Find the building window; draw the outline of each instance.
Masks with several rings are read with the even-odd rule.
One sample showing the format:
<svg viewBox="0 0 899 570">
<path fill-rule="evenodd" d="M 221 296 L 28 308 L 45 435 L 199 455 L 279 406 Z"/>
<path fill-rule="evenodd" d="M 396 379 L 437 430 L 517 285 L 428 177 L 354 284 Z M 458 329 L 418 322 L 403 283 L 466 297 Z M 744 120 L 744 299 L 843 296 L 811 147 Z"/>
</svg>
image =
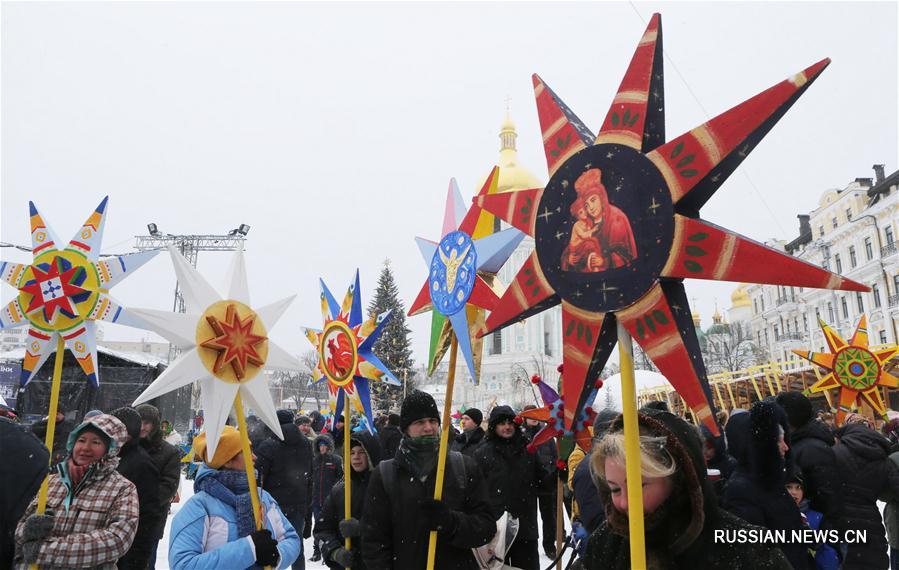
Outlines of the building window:
<svg viewBox="0 0 899 570">
<path fill-rule="evenodd" d="M 833 216 L 832 221 L 832 228 L 837 228 L 838 226 L 837 218 Z"/>
<path fill-rule="evenodd" d="M 846 213 L 847 222 L 852 220 L 852 212 L 851 208 L 847 208 L 845 213 Z"/>
<path fill-rule="evenodd" d="M 762 343 L 762 334 L 761 332 L 757 332 L 759 346 L 760 345 L 761 347 Z"/>
<path fill-rule="evenodd" d="M 894 293 L 899 296 L 899 274 L 895 274 L 897 275 L 894 275 Z"/>
<path fill-rule="evenodd" d="M 868 237 L 864 239 L 865 247 L 866 259 L 869 261 L 873 259 L 873 251 L 872 238 Z"/>
<path fill-rule="evenodd" d="M 820 321 L 821 320 L 820 309 L 817 307 L 816 306 L 815 311 L 816 321 Z M 806 329 L 807 331 L 807 326 Z"/>
<path fill-rule="evenodd" d="M 766 328 L 764 332 L 765 334 L 765 344 L 767 345 L 769 342 L 769 334 L 767 328 Z"/>
<path fill-rule="evenodd" d="M 498 330 L 492 334 L 492 354 L 502 354 L 502 331 Z"/>
<path fill-rule="evenodd" d="M 881 301 L 879 293 L 879 286 L 876 284 L 872 284 L 871 290 L 872 289 L 871 293 L 873 298 L 875 308 L 881 308 Z"/>
<path fill-rule="evenodd" d="M 779 326 L 775 324 L 773 328 L 775 340 L 777 340 L 780 336 L 780 331 Z"/>
<path fill-rule="evenodd" d="M 807 315 L 803 314 L 803 327 L 805 332 L 808 333 L 809 330 L 808 321 Z M 817 314 L 817 310 L 816 308 L 816 312 Z"/>
<path fill-rule="evenodd" d="M 851 268 L 855 268 L 857 265 L 857 260 L 856 251 L 854 246 L 850 246 L 849 248 L 850 264 Z"/>
<path fill-rule="evenodd" d="M 843 296 L 840 300 L 843 317 L 844 319 L 848 319 L 849 317 L 848 304 L 845 296 Z"/>
<path fill-rule="evenodd" d="M 760 304 L 761 310 L 763 313 L 765 309 L 764 302 L 764 296 L 760 297 Z"/>
<path fill-rule="evenodd" d="M 757 299 L 753 299 L 753 315 L 757 315 L 758 313 L 758 306 Z"/>
<path fill-rule="evenodd" d="M 544 332 L 544 353 L 548 356 L 552 357 L 552 350 L 550 344 L 550 332 Z"/>
<path fill-rule="evenodd" d="M 835 254 L 834 257 L 836 273 L 842 273 L 842 264 L 840 254 Z"/>
<path fill-rule="evenodd" d="M 829 323 L 832 323 L 831 324 L 835 321 L 835 317 L 833 308 L 832 303 L 828 302 L 827 305 L 828 312 L 829 318 Z"/>
<path fill-rule="evenodd" d="M 819 227 L 819 237 L 823 237 L 824 235 L 824 227 L 825 226 L 821 225 Z"/>
<path fill-rule="evenodd" d="M 881 330 L 879 335 L 879 339 L 881 344 L 886 344 L 887 342 L 887 334 L 885 330 Z"/>
<path fill-rule="evenodd" d="M 863 297 L 860 291 L 856 293 L 857 306 L 859 314 L 860 314 L 864 312 L 864 308 Z"/>
<path fill-rule="evenodd" d="M 888 246 L 890 246 L 894 244 L 894 237 L 892 228 L 888 226 L 884 231 L 886 244 Z"/>
</svg>

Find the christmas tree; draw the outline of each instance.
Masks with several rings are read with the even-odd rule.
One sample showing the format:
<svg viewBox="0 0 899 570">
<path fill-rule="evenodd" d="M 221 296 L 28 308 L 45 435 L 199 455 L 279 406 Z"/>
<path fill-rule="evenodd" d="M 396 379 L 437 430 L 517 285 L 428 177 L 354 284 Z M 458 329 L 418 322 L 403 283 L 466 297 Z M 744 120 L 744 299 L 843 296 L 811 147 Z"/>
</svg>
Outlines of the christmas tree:
<svg viewBox="0 0 899 570">
<path fill-rule="evenodd" d="M 374 347 L 375 354 L 400 381 L 406 383 L 405 390 L 410 392 L 414 387 L 414 372 L 409 328 L 406 323 L 406 311 L 401 301 L 388 258 L 381 272 L 375 294 L 368 307 L 369 314 L 375 315 L 387 310 L 393 311 L 390 320 Z M 382 412 L 399 408 L 404 392 L 404 387 L 379 382 L 371 384 L 373 407 Z"/>
</svg>

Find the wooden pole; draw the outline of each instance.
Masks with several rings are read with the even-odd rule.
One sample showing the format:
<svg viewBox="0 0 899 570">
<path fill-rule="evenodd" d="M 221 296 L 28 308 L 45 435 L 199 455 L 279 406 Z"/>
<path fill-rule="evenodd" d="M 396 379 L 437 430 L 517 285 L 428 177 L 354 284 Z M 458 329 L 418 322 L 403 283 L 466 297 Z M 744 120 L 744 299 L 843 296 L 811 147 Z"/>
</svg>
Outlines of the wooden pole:
<svg viewBox="0 0 899 570">
<path fill-rule="evenodd" d="M 351 472 L 352 468 L 350 464 L 350 400 L 347 391 L 344 389 L 344 467 L 344 500 L 345 504 L 344 509 L 344 519 L 351 519 Z M 351 548 L 351 538 L 345 537 L 345 549 L 349 551 Z"/>
<path fill-rule="evenodd" d="M 441 427 L 441 432 L 434 495 L 434 499 L 438 501 L 442 500 L 442 495 L 446 462 L 453 390 L 456 366 L 458 344 L 455 335 L 451 339 L 449 365 L 447 383 Z M 429 537 L 427 570 L 434 570 L 436 557 L 437 531 L 431 531 Z"/>
<path fill-rule="evenodd" d="M 557 477 L 556 500 L 556 554 L 558 559 L 556 562 L 556 570 L 562 570 L 562 563 L 561 556 L 564 531 L 564 526 L 562 514 L 564 509 L 563 494 L 563 486 L 561 478 Z M 560 448 L 560 441 L 558 437 L 556 439 L 556 446 L 557 458 L 561 457 Z M 586 456 L 584 460 L 590 460 Z"/>
<path fill-rule="evenodd" d="M 242 452 L 244 457 L 245 471 L 247 477 L 256 528 L 257 531 L 263 529 L 262 514 L 254 469 L 253 457 L 250 445 L 247 426 L 239 390 L 238 390 L 234 402 L 235 411 L 237 418 L 242 447 Z M 271 567 L 265 566 L 267 570 Z"/>
<path fill-rule="evenodd" d="M 625 438 L 625 462 L 627 485 L 630 554 L 630 568 L 640 570 L 646 569 L 644 521 L 642 487 L 641 453 L 636 403 L 636 396 L 632 338 L 619 321 L 617 326 L 622 389 L 622 401 Z"/>
<path fill-rule="evenodd" d="M 53 457 L 54 435 L 55 430 L 62 371 L 64 358 L 65 342 L 62 335 L 57 334 L 57 344 L 55 356 L 53 376 L 51 383 L 51 391 L 49 407 L 47 429 L 45 436 L 45 445 L 49 452 L 49 459 L 51 470 L 53 465 Z M 48 472 L 41 485 L 39 492 L 36 514 L 43 515 L 46 509 L 50 472 Z M 38 570 L 38 564 L 31 564 L 31 570 Z"/>
</svg>

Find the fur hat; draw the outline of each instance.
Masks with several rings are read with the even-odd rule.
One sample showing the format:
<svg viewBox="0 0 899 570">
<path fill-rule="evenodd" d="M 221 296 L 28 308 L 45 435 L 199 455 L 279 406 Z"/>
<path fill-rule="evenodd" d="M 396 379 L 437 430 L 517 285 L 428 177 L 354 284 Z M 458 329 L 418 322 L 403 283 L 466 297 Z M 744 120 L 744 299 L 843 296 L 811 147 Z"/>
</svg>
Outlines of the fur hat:
<svg viewBox="0 0 899 570">
<path fill-rule="evenodd" d="M 423 391 L 415 390 L 404 399 L 402 403 L 400 418 L 400 429 L 405 432 L 409 425 L 418 420 L 426 418 L 434 418 L 440 421 L 440 415 L 434 399 L 431 395 Z"/>
<path fill-rule="evenodd" d="M 204 463 L 208 466 L 214 469 L 219 469 L 226 463 L 238 455 L 242 450 L 242 444 L 240 435 L 237 429 L 231 426 L 225 425 L 219 438 L 214 457 L 210 460 L 207 456 L 207 444 L 206 439 L 207 433 L 204 431 L 195 437 L 193 444 L 195 454 L 203 459 Z"/>
<path fill-rule="evenodd" d="M 399 427 L 401 424 L 401 418 L 399 414 L 393 413 L 388 414 L 387 426 L 394 426 Z"/>
<path fill-rule="evenodd" d="M 132 440 L 139 440 L 142 420 L 140 414 L 134 408 L 128 407 L 122 407 L 111 412 L 111 415 L 119 419 L 125 426 L 128 434 Z"/>
<path fill-rule="evenodd" d="M 463 415 L 467 415 L 473 422 L 479 426 L 483 420 L 483 413 L 479 409 L 475 408 L 467 408 L 463 413 Z"/>
<path fill-rule="evenodd" d="M 786 391 L 777 395 L 776 402 L 786 413 L 789 425 L 794 428 L 799 428 L 805 425 L 813 419 L 813 411 L 811 401 L 799 391 Z"/>
<path fill-rule="evenodd" d="M 155 406 L 148 404 L 140 404 L 135 409 L 140 414 L 142 422 L 143 421 L 151 422 L 155 428 L 158 428 L 160 424 L 161 418 L 160 412 Z"/>
<path fill-rule="evenodd" d="M 310 424 L 311 426 L 312 421 L 310 417 L 305 415 L 300 415 L 295 418 L 294 422 L 297 426 L 301 425 Z"/>
<path fill-rule="evenodd" d="M 492 409 L 490 414 L 488 426 L 491 431 L 501 422 L 507 420 L 514 420 L 516 414 L 510 406 L 506 405 L 500 405 L 502 406 L 497 406 Z"/>
</svg>

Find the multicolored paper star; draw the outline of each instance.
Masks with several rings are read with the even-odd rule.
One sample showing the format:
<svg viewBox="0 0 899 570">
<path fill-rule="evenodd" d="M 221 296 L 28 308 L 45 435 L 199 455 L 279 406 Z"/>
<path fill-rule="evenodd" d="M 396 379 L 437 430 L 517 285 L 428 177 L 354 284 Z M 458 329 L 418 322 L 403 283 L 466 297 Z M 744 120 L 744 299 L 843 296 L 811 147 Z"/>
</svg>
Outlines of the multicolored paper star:
<svg viewBox="0 0 899 570">
<path fill-rule="evenodd" d="M 566 460 L 577 443 L 585 452 L 589 452 L 592 446 L 592 434 L 590 430 L 596 417 L 596 413 L 589 404 L 579 410 L 579 416 L 570 428 L 566 428 L 564 424 L 564 396 L 559 394 L 551 387 L 542 380 L 540 376 L 534 375 L 531 382 L 537 385 L 544 403 L 544 407 L 522 411 L 519 415 L 524 418 L 547 423 L 534 437 L 527 447 L 531 453 L 540 445 L 554 438 L 559 438 L 560 458 Z M 588 395 L 587 401 L 592 403 L 603 384 L 603 380 L 597 379 Z"/>
<path fill-rule="evenodd" d="M 96 341 L 96 320 L 140 327 L 109 294 L 110 289 L 130 275 L 159 252 L 152 251 L 99 259 L 108 198 L 106 196 L 63 250 L 58 248 L 59 241 L 33 203 L 29 201 L 33 260 L 31 265 L 0 261 L 0 279 L 18 289 L 18 294 L 0 313 L 0 330 L 29 326 L 25 357 L 22 365 L 21 382 L 26 385 L 55 350 L 57 337 L 61 335 L 93 386 L 99 386 L 99 376 Z"/>
<path fill-rule="evenodd" d="M 853 336 L 848 343 L 835 331 L 823 321 L 819 322 L 831 353 L 821 353 L 804 350 L 793 350 L 794 353 L 829 371 L 830 372 L 808 389 L 810 393 L 822 392 L 830 389 L 839 389 L 839 395 L 836 422 L 841 425 L 847 413 L 857 410 L 859 398 L 863 398 L 877 413 L 886 419 L 886 408 L 878 388 L 883 387 L 894 388 L 899 387 L 899 379 L 884 370 L 884 364 L 899 353 L 899 345 L 874 351 L 869 349 L 865 315 L 862 315 Z"/>
<path fill-rule="evenodd" d="M 371 399 L 370 381 L 381 381 L 394 385 L 402 384 L 374 353 L 374 346 L 390 319 L 392 311 L 386 311 L 363 322 L 359 273 L 357 269 L 354 281 L 347 289 L 342 305 L 338 304 L 324 282 L 320 279 L 321 295 L 321 307 L 324 324 L 322 331 L 305 328 L 305 335 L 318 353 L 317 371 L 321 374 L 317 382 L 327 381 L 331 408 L 336 419 L 343 411 L 344 395 L 348 396 L 354 408 L 365 415 L 369 426 L 374 426 Z"/>
<path fill-rule="evenodd" d="M 187 313 L 176 313 L 146 309 L 131 309 L 132 313 L 144 323 L 144 327 L 156 332 L 184 351 L 133 403 L 137 405 L 197 381 L 201 387 L 200 394 L 209 456 L 214 456 L 218 440 L 238 394 L 279 438 L 283 437 L 265 373 L 266 369 L 302 370 L 299 361 L 268 338 L 268 333 L 276 324 L 296 295 L 257 309 L 251 308 L 243 251 L 237 251 L 228 273 L 227 296 L 223 298 L 178 251 L 170 246 L 169 250 L 183 294 Z"/>
<path fill-rule="evenodd" d="M 433 309 L 431 353 L 429 360 L 429 375 L 435 370 L 455 335 L 472 379 L 477 383 L 480 369 L 481 341 L 477 333 L 483 326 L 484 310 L 492 310 L 503 290 L 495 276 L 525 236 L 513 227 L 493 234 L 493 217 L 476 205 L 469 206 L 467 213 L 455 179 L 450 180 L 440 242 L 436 243 L 423 238 L 415 238 L 425 262 L 429 269 L 429 276 L 409 310 L 410 316 Z M 499 168 L 494 167 L 477 196 L 483 197 L 497 193 Z"/>
<path fill-rule="evenodd" d="M 597 377 L 617 340 L 617 323 L 621 323 L 709 429 L 717 433 L 707 379 L 682 279 L 689 278 L 863 291 L 866 287 L 699 219 L 699 210 L 830 62 L 825 59 L 697 127 L 665 143 L 661 19 L 655 13 L 644 33 L 597 135 L 593 134 L 539 77 L 532 76 L 550 178 L 546 187 L 477 197 L 476 203 L 535 238 L 536 248 L 489 317 L 484 335 L 562 303 L 565 427 L 571 429 L 587 399 L 586 379 Z"/>
</svg>

